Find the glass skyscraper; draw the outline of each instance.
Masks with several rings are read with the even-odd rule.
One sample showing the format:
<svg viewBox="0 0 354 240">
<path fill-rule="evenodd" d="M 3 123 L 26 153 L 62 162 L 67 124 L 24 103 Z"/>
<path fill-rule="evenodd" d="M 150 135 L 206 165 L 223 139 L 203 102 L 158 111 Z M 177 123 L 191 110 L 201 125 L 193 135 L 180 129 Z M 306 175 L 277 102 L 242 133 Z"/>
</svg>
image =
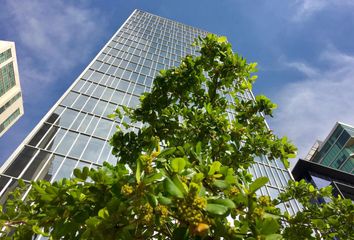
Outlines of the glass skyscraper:
<svg viewBox="0 0 354 240">
<path fill-rule="evenodd" d="M 86 166 L 93 168 L 100 167 L 104 160 L 115 164 L 116 160 L 111 153 L 111 148 L 108 141 L 120 123 L 106 117 L 120 105 L 135 107 L 139 102 L 139 97 L 142 93 L 151 89 L 154 77 L 162 69 L 166 69 L 179 64 L 180 58 L 188 54 L 196 54 L 196 49 L 190 46 L 197 36 L 205 36 L 208 32 L 145 12 L 136 9 L 71 86 L 0 169 L 0 196 L 3 202 L 8 191 L 17 185 L 17 179 L 22 178 L 26 181 L 41 179 L 52 181 L 65 177 L 70 177 L 74 168 Z M 275 197 L 286 185 L 291 176 L 280 161 L 269 162 L 266 158 L 259 158 L 250 170 L 254 177 L 268 176 L 270 180 L 269 184 L 261 190 L 260 194 L 265 194 Z M 281 207 L 293 214 L 299 207 L 296 202 L 291 202 Z M 242 98 L 253 99 L 252 92 L 247 92 Z"/>
</svg>

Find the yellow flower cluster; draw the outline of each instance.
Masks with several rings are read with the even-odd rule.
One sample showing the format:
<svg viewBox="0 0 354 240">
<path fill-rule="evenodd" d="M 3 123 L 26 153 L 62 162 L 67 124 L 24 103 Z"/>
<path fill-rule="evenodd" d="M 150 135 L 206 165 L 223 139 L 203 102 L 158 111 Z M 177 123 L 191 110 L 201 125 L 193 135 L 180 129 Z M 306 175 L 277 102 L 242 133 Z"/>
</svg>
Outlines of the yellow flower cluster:
<svg viewBox="0 0 354 240">
<path fill-rule="evenodd" d="M 141 205 L 140 212 L 140 216 L 142 216 L 142 223 L 147 225 L 151 223 L 154 216 L 153 211 L 153 210 L 152 206 L 148 203 L 147 203 L 142 206 Z"/>
<path fill-rule="evenodd" d="M 232 186 L 229 191 L 230 191 L 230 195 L 236 195 L 240 193 L 240 191 L 237 187 L 233 186 Z"/>
<path fill-rule="evenodd" d="M 133 187 L 128 184 L 126 184 L 122 186 L 121 191 L 123 195 L 128 196 L 133 193 Z"/>
<path fill-rule="evenodd" d="M 258 199 L 258 203 L 262 206 L 269 206 L 271 205 L 271 201 L 269 196 L 260 196 Z"/>
<path fill-rule="evenodd" d="M 193 196 L 189 195 L 186 199 L 178 199 L 176 202 L 177 207 L 179 215 L 183 218 L 183 220 L 194 226 L 198 225 L 200 223 L 206 222 L 206 220 L 202 212 L 206 207 L 207 202 L 205 198 L 197 196 Z"/>
</svg>

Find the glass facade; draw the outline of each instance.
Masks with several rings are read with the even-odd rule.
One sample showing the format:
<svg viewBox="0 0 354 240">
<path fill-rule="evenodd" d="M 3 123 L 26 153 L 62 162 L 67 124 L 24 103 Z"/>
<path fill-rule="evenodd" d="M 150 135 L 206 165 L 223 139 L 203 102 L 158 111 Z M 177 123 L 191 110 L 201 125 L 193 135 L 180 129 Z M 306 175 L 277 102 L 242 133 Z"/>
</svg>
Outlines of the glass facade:
<svg viewBox="0 0 354 240">
<path fill-rule="evenodd" d="M 311 161 L 316 162 L 322 165 L 341 170 L 345 172 L 354 174 L 354 128 L 350 126 L 341 123 L 337 123 L 334 129 L 324 142 L 322 144 L 317 151 L 310 160 Z"/>
<path fill-rule="evenodd" d="M 0 197 L 4 198 L 9 188 L 16 186 L 17 178 L 23 178 L 27 181 L 41 179 L 46 179 L 50 181 L 65 177 L 70 177 L 74 168 L 86 166 L 92 168 L 100 167 L 103 161 L 115 163 L 116 159 L 111 155 L 111 148 L 108 141 L 116 130 L 116 126 L 122 123 L 108 119 L 107 115 L 112 113 L 119 105 L 134 107 L 139 103 L 139 97 L 142 93 L 151 89 L 154 78 L 160 69 L 166 69 L 179 64 L 180 58 L 188 54 L 196 54 L 196 49 L 190 46 L 197 36 L 205 36 L 208 32 L 139 10 L 135 10 L 122 26 L 57 103 L 43 119 L 4 165 L 0 171 L 0 193 Z M 260 190 L 259 194 L 266 194 L 275 197 L 286 185 L 291 176 L 280 161 L 271 162 L 264 157 L 258 159 L 256 164 L 250 170 L 254 177 L 268 176 L 270 180 L 269 184 Z M 291 202 L 281 207 L 293 214 L 299 207 L 297 202 Z M 252 92 L 247 92 L 242 98 L 253 99 Z M 133 128 L 138 129 L 141 125 L 137 125 Z M 234 117 L 230 113 L 230 118 Z"/>
</svg>

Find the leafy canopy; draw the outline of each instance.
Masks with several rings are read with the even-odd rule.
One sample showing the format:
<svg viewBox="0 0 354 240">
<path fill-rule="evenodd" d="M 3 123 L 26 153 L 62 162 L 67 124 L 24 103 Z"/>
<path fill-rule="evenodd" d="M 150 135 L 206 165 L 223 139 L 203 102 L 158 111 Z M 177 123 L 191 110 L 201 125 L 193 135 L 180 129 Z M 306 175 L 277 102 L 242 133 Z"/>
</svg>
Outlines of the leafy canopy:
<svg viewBox="0 0 354 240">
<path fill-rule="evenodd" d="M 331 195 L 331 189 L 316 190 L 313 186 L 303 182 L 290 182 L 287 190 L 272 201 L 268 196 L 255 195 L 269 180 L 265 177 L 253 179 L 247 170 L 257 157 L 266 156 L 271 160 L 280 159 L 287 167 L 289 158 L 294 157 L 295 147 L 285 138 L 278 138 L 268 129 L 263 116 L 271 116 L 276 105 L 263 95 L 251 100 L 242 96 L 249 93 L 255 79 L 256 63 L 249 63 L 233 51 L 226 38 L 209 35 L 205 39 L 199 38 L 195 44 L 199 49 L 200 56 L 186 56 L 179 67 L 161 71 L 155 80 L 152 92 L 142 95 L 140 106 L 134 109 L 123 107 L 112 114 L 112 118 L 122 119 L 122 110 L 129 119 L 112 137 L 113 154 L 120 160 L 114 166 L 107 163 L 100 169 L 75 169 L 73 178 L 50 183 L 45 180 L 33 182 L 25 201 L 21 201 L 21 195 L 28 188 L 19 180 L 21 186 L 10 197 L 0 215 L 0 224 L 3 228 L 4 237 L 10 232 L 15 239 L 29 239 L 36 234 L 56 239 L 251 239 L 316 239 L 348 236 L 353 230 L 353 205 L 350 200 L 334 199 L 328 204 L 311 204 L 309 200 Z M 293 216 L 281 211 L 278 206 L 296 198 L 302 203 L 304 209 Z M 137 131 L 134 126 L 141 123 L 145 126 Z"/>
</svg>

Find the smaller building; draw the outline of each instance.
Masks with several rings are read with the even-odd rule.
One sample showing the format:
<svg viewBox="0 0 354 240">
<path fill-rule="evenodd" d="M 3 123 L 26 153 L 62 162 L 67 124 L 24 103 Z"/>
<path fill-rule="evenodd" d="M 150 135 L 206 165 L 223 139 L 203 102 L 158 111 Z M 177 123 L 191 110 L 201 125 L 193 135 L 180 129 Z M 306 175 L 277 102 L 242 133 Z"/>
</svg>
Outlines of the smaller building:
<svg viewBox="0 0 354 240">
<path fill-rule="evenodd" d="M 319 189 L 331 185 L 333 188 L 333 195 L 336 196 L 340 195 L 343 198 L 348 198 L 354 200 L 354 175 L 335 169 L 313 162 L 301 159 L 299 160 L 292 171 L 293 176 L 295 180 L 299 181 L 303 179 L 312 184 Z M 321 199 L 318 201 L 325 201 L 325 199 Z"/>
<path fill-rule="evenodd" d="M 349 173 L 354 174 L 354 127 L 343 123 L 337 122 L 327 137 L 322 143 L 318 144 L 317 150 L 315 150 L 312 156 L 309 160 L 310 161 L 318 163 L 321 165 L 340 170 Z"/>
<path fill-rule="evenodd" d="M 299 159 L 292 171 L 294 178 L 299 181 L 299 180 L 304 179 L 320 189 L 328 185 L 332 185 L 334 195 L 352 199 L 354 202 L 354 127 L 343 123 L 337 122 L 329 134 L 324 141 L 317 140 L 310 150 L 305 159 Z"/>
<path fill-rule="evenodd" d="M 19 77 L 15 46 L 13 42 L 4 41 L 0 41 L 0 137 L 24 114 L 23 103 Z"/>
</svg>

